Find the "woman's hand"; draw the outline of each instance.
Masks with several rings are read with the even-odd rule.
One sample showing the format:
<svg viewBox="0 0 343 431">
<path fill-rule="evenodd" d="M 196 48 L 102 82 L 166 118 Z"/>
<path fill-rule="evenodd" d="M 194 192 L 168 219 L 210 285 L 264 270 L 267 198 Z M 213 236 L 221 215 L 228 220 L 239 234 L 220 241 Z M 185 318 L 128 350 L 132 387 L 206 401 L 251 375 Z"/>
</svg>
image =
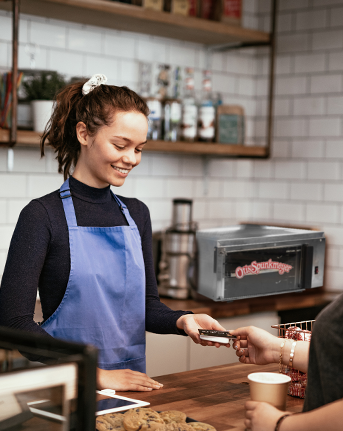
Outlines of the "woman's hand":
<svg viewBox="0 0 343 431">
<path fill-rule="evenodd" d="M 177 320 L 176 324 L 178 328 L 184 330 L 192 339 L 196 344 L 200 344 L 204 346 L 213 346 L 217 347 L 223 346 L 230 347 L 230 344 L 214 343 L 210 341 L 201 340 L 199 334 L 198 329 L 209 329 L 223 331 L 227 331 L 217 321 L 208 315 L 204 314 L 188 314 L 182 316 Z"/>
<path fill-rule="evenodd" d="M 230 333 L 239 337 L 239 339 L 233 343 L 233 345 L 240 362 L 248 364 L 254 364 L 263 365 L 271 363 L 277 363 L 279 359 L 281 340 L 266 331 L 255 327 L 251 326 L 249 327 L 245 327 L 234 330 L 230 330 Z"/>
<path fill-rule="evenodd" d="M 163 387 L 163 384 L 161 384 L 147 376 L 146 374 L 135 371 L 129 369 L 117 370 L 104 370 L 97 367 L 97 387 L 99 390 L 106 389 L 113 389 L 117 391 L 150 391 L 154 389 L 159 389 Z"/>
<path fill-rule="evenodd" d="M 271 405 L 265 402 L 247 401 L 245 405 L 246 413 L 245 426 L 247 430 L 256 431 L 274 431 L 278 419 L 286 413 L 277 409 Z M 285 421 L 288 419 L 286 417 Z"/>
</svg>

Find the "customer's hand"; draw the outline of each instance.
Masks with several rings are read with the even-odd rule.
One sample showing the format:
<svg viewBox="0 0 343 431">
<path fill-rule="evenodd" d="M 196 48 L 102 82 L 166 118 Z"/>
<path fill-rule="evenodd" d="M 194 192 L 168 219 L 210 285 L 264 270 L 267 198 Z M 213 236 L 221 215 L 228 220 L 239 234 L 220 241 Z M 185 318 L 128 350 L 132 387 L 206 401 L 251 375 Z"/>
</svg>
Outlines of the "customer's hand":
<svg viewBox="0 0 343 431">
<path fill-rule="evenodd" d="M 226 331 L 226 329 L 220 325 L 218 321 L 206 314 L 188 314 L 182 316 L 178 319 L 176 323 L 178 328 L 184 330 L 192 339 L 196 344 L 200 344 L 204 346 L 213 346 L 218 347 L 223 346 L 230 347 L 230 344 L 214 343 L 210 341 L 206 341 L 201 339 L 199 334 L 198 329 L 206 329 L 213 330 Z"/>
<path fill-rule="evenodd" d="M 266 331 L 256 327 L 250 326 L 249 327 L 245 327 L 234 330 L 230 330 L 230 333 L 239 337 L 239 339 L 233 343 L 233 345 L 240 362 L 248 364 L 254 364 L 263 365 L 271 363 L 277 363 L 279 359 L 281 340 Z"/>
<path fill-rule="evenodd" d="M 163 387 L 163 385 L 152 379 L 145 374 L 140 372 L 129 370 L 131 369 L 115 370 L 104 370 L 97 367 L 97 387 L 99 390 L 106 389 L 113 389 L 117 391 L 150 391 L 154 389 L 159 389 Z"/>
<path fill-rule="evenodd" d="M 245 427 L 247 430 L 258 431 L 274 431 L 278 419 L 286 413 L 277 409 L 271 405 L 265 402 L 247 401 L 245 405 L 246 412 Z M 286 422 L 287 418 L 284 419 Z"/>
</svg>

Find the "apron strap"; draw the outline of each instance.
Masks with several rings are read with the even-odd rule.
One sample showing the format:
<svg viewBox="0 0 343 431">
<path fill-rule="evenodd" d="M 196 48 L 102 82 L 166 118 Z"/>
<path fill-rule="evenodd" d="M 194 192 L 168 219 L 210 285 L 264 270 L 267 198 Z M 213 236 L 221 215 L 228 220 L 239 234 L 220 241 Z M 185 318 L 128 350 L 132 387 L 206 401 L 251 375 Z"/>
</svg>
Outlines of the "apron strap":
<svg viewBox="0 0 343 431">
<path fill-rule="evenodd" d="M 136 224 L 130 215 L 126 205 L 111 191 L 112 194 L 117 203 L 120 208 L 130 227 L 136 227 Z"/>
<path fill-rule="evenodd" d="M 66 218 L 67 222 L 68 228 L 73 227 L 77 227 L 77 222 L 76 218 L 75 211 L 71 195 L 69 184 L 69 177 L 63 184 L 60 189 L 59 195 L 62 200 L 63 205 Z"/>
</svg>

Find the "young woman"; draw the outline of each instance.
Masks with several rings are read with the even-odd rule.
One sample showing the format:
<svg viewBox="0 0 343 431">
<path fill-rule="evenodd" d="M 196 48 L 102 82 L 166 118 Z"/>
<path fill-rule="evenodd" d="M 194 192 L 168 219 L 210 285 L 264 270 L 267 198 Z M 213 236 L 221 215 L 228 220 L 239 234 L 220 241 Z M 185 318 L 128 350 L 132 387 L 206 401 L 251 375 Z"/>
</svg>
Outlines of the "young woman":
<svg viewBox="0 0 343 431">
<path fill-rule="evenodd" d="M 255 431 L 322 431 L 337 431 L 342 430 L 343 416 L 343 337 L 342 333 L 343 319 L 343 293 L 319 314 L 313 327 L 311 342 L 303 341 L 297 341 L 294 351 L 293 368 L 307 373 L 307 385 L 303 411 L 300 415 L 281 411 L 266 403 L 250 401 L 246 403 L 246 416 L 245 425 L 247 429 Z M 264 365 L 270 363 L 279 363 L 281 343 L 285 341 L 282 353 L 282 363 L 288 366 L 291 350 L 292 340 L 282 340 L 261 329 L 253 327 L 247 327 L 229 331 L 234 335 L 240 336 L 240 340 L 233 344 L 241 363 Z"/>
<path fill-rule="evenodd" d="M 189 335 L 196 343 L 200 343 L 198 328 L 224 330 L 217 321 L 206 315 L 195 315 L 191 312 L 173 311 L 160 302 L 153 268 L 151 223 L 148 208 L 139 200 L 115 196 L 109 186 L 120 187 L 133 168 L 139 164 L 147 136 L 149 111 L 144 101 L 135 93 L 127 88 L 107 85 L 104 75 L 95 75 L 89 81 L 71 84 L 58 95 L 54 112 L 41 141 L 41 154 L 44 155 L 44 145 L 48 141 L 57 154 L 59 172 L 63 172 L 65 181 L 60 189 L 29 203 L 21 212 L 11 243 L 0 289 L 0 324 L 62 339 L 93 344 L 99 348 L 98 388 L 148 391 L 162 386 L 145 374 L 145 331 Z M 39 290 L 44 320 L 40 326 L 33 321 L 37 286 Z M 202 341 L 202 345 L 214 345 Z"/>
</svg>

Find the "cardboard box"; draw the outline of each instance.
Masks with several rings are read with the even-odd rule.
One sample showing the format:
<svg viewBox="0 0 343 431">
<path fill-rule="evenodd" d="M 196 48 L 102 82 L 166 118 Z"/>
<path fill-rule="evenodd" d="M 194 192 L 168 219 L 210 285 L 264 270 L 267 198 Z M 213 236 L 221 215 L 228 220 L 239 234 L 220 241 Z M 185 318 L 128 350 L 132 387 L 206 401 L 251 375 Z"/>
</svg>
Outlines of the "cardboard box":
<svg viewBox="0 0 343 431">
<path fill-rule="evenodd" d="M 216 141 L 223 144 L 237 144 L 244 145 L 245 126 L 245 122 L 244 111 L 243 107 L 236 105 L 219 105 L 217 109 L 217 125 L 216 129 L 217 134 Z"/>
<path fill-rule="evenodd" d="M 188 0 L 189 5 L 188 10 L 188 14 L 189 16 L 193 16 L 195 17 L 199 16 L 199 11 L 200 7 L 199 6 L 199 2 L 202 0 Z"/>
<path fill-rule="evenodd" d="M 152 9 L 160 11 L 164 10 L 163 9 L 163 0 L 143 0 L 143 7 L 145 8 Z"/>
<path fill-rule="evenodd" d="M 164 11 L 172 13 L 179 14 L 186 16 L 191 16 L 198 17 L 200 13 L 200 4 L 203 0 L 164 0 Z"/>
<path fill-rule="evenodd" d="M 228 24 L 240 26 L 242 22 L 242 0 L 222 0 L 222 6 L 221 21 Z"/>
<path fill-rule="evenodd" d="M 205 19 L 213 20 L 218 21 L 221 19 L 222 4 L 222 0 L 200 0 L 200 10 L 199 17 Z"/>
<path fill-rule="evenodd" d="M 172 0 L 171 8 L 171 12 L 175 14 L 179 14 L 182 15 L 187 16 L 189 12 L 189 1 L 187 0 Z"/>
</svg>

